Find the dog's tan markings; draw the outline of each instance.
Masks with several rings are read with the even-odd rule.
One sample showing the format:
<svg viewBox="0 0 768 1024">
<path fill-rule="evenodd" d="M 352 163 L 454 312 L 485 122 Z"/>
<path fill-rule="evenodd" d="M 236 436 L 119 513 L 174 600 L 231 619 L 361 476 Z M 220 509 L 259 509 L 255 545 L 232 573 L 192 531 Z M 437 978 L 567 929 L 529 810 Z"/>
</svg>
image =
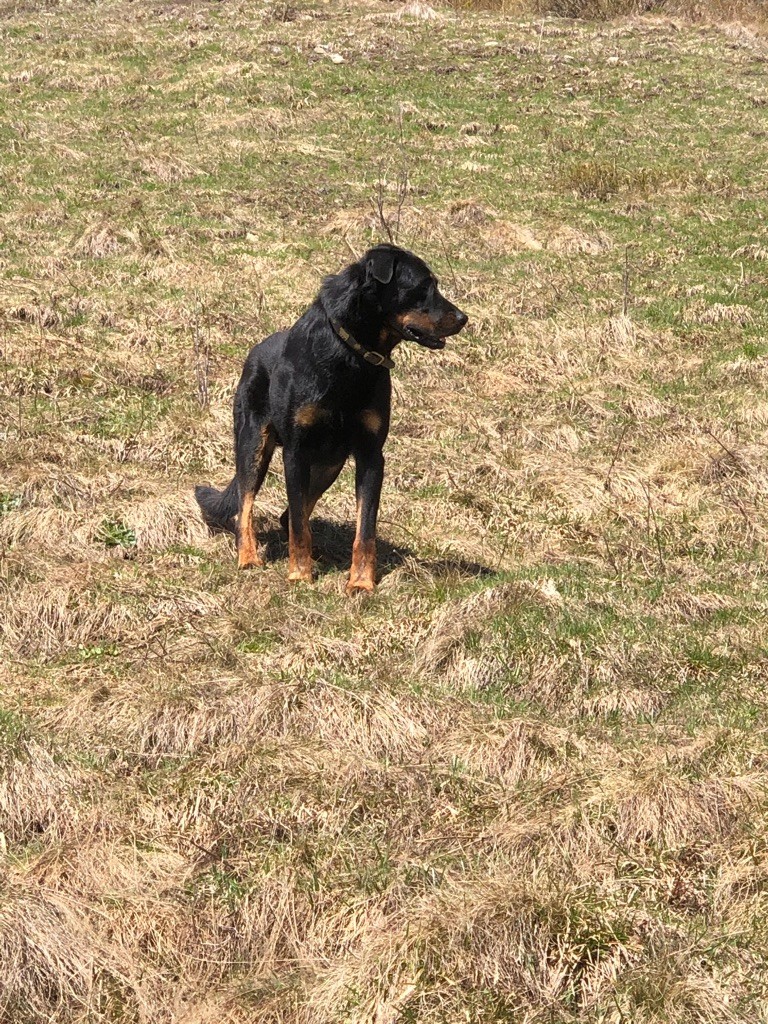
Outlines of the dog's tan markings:
<svg viewBox="0 0 768 1024">
<path fill-rule="evenodd" d="M 252 520 L 252 513 L 255 496 L 251 493 L 245 495 L 238 521 L 237 542 L 238 568 L 242 569 L 263 566 L 264 562 L 258 551 Z"/>
<path fill-rule="evenodd" d="M 374 409 L 363 409 L 359 415 L 360 421 L 365 431 L 375 435 L 379 433 L 383 425 L 383 419 L 380 413 Z"/>
<path fill-rule="evenodd" d="M 312 582 L 312 549 L 311 534 L 308 523 L 308 513 L 305 506 L 301 529 L 298 537 L 289 524 L 289 564 L 288 581 L 299 581 Z"/>
<path fill-rule="evenodd" d="M 347 593 L 351 594 L 357 591 L 373 592 L 375 588 L 376 556 L 376 540 L 360 541 L 356 539 L 353 546 L 352 562 L 349 579 L 346 588 Z"/>
<path fill-rule="evenodd" d="M 390 353 L 400 342 L 400 336 L 393 332 L 390 325 L 386 324 L 380 330 L 378 340 L 380 344 L 386 353 Z"/>
<path fill-rule="evenodd" d="M 329 418 L 330 414 L 328 410 L 316 403 L 309 403 L 299 407 L 294 416 L 294 424 L 301 427 L 310 427 L 320 422 Z"/>
<path fill-rule="evenodd" d="M 372 539 L 364 541 L 360 539 L 360 530 L 362 514 L 362 506 L 358 500 L 357 509 L 357 525 L 356 536 L 353 546 L 352 562 L 349 579 L 346 586 L 346 593 L 350 595 L 361 591 L 369 593 L 375 591 L 376 556 L 376 540 Z"/>
<path fill-rule="evenodd" d="M 411 325 L 429 334 L 434 334 L 437 329 L 437 325 L 432 321 L 430 317 L 420 310 L 413 310 L 401 313 L 396 316 L 396 321 L 401 327 L 406 328 Z"/>
<path fill-rule="evenodd" d="M 253 526 L 252 516 L 255 494 L 262 481 L 273 452 L 275 445 L 271 424 L 266 424 L 261 431 L 261 444 L 254 456 L 254 470 L 255 476 L 254 489 L 244 495 L 242 506 L 238 519 L 236 535 L 237 541 L 238 568 L 245 569 L 264 566 L 265 562 L 259 551 Z"/>
</svg>

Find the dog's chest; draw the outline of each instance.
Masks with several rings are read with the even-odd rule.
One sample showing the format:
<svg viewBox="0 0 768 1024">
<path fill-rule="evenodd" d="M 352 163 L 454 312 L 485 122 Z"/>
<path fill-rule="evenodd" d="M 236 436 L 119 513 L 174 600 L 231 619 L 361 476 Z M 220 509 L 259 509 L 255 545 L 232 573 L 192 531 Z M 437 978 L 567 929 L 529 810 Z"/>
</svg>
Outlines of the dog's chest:
<svg viewBox="0 0 768 1024">
<path fill-rule="evenodd" d="M 293 425 L 309 435 L 341 440 L 353 437 L 359 433 L 379 433 L 385 421 L 385 410 L 377 403 L 360 403 L 348 404 L 343 407 L 321 400 L 301 403 L 294 412 Z"/>
</svg>

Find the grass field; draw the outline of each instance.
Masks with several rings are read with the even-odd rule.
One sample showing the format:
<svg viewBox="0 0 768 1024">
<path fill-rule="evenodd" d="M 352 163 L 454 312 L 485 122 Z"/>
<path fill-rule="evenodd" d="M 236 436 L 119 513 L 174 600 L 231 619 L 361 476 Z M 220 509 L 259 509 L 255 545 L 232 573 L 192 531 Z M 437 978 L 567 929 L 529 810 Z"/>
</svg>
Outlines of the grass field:
<svg viewBox="0 0 768 1024">
<path fill-rule="evenodd" d="M 15 1024 L 262 1024 L 768 1022 L 768 719 L 766 515 L 768 492 L 768 41 L 746 26 L 640 18 L 599 24 L 371 2 L 0 2 L 0 658 L 0 1019 Z M 208 537 L 191 496 L 194 483 L 231 478 L 231 395 L 248 346 L 301 313 L 323 279 L 381 237 L 376 196 L 405 244 L 429 260 L 472 324 L 440 354 L 400 347 L 380 530 L 381 586 L 371 599 L 344 597 L 355 515 L 350 468 L 318 508 L 316 585 L 290 585 L 277 519 L 285 504 L 279 459 L 256 505 L 270 560 L 265 571 L 238 575 L 230 539 Z"/>
</svg>

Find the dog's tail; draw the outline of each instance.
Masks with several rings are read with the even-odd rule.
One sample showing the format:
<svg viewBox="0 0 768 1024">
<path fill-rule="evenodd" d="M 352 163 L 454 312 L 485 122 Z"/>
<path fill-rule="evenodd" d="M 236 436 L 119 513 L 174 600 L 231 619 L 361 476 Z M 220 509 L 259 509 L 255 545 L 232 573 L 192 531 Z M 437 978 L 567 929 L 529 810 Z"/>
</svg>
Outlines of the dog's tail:
<svg viewBox="0 0 768 1024">
<path fill-rule="evenodd" d="M 195 488 L 195 497 L 203 515 L 205 521 L 211 530 L 235 533 L 235 518 L 238 508 L 239 501 L 237 481 L 236 476 L 223 491 L 219 491 L 212 487 L 200 485 Z"/>
</svg>

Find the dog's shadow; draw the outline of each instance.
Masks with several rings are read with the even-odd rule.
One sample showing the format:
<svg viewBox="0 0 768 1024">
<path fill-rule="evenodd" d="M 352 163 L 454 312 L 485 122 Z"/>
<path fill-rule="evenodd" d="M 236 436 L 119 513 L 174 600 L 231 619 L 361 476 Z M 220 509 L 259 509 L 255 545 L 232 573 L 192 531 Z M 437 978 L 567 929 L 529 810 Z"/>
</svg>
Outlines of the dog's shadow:
<svg viewBox="0 0 768 1024">
<path fill-rule="evenodd" d="M 415 564 L 432 575 L 442 577 L 453 575 L 482 578 L 494 575 L 494 569 L 479 563 L 451 557 L 434 559 L 420 557 L 406 545 L 395 545 L 378 536 L 377 545 L 378 577 L 383 578 L 397 568 L 407 563 Z M 317 518 L 311 520 L 313 554 L 316 564 L 316 572 L 320 577 L 331 571 L 349 568 L 355 534 L 354 524 Z M 288 558 L 288 537 L 282 526 L 273 525 L 259 533 L 265 544 L 265 556 L 268 563 Z"/>
</svg>

